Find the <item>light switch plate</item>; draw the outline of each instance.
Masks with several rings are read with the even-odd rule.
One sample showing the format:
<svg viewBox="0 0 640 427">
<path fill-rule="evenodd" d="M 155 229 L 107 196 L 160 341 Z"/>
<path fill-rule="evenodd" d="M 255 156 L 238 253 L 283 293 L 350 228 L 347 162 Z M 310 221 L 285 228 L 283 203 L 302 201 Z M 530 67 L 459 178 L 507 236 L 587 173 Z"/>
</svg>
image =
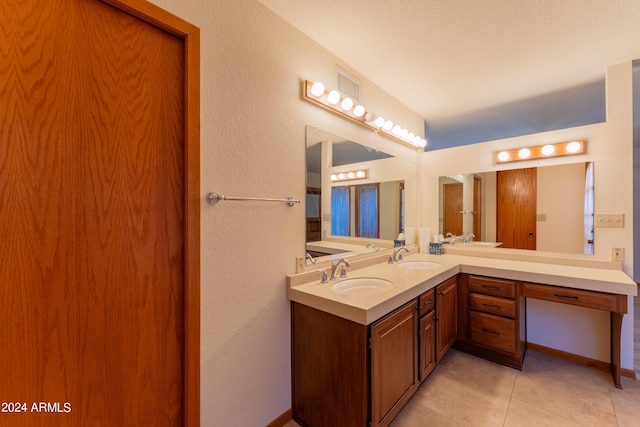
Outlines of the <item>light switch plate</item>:
<svg viewBox="0 0 640 427">
<path fill-rule="evenodd" d="M 624 228 L 624 214 L 595 214 L 595 222 L 594 226 L 598 228 Z"/>
</svg>

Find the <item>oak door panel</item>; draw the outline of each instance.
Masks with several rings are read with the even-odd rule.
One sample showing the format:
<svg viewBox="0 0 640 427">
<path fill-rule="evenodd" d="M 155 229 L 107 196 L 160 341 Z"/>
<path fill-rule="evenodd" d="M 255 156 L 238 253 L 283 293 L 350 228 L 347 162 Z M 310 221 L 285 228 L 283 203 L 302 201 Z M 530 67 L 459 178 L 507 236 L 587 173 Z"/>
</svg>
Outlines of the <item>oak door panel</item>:
<svg viewBox="0 0 640 427">
<path fill-rule="evenodd" d="M 92 0 L 32 1 L 4 2 L 0 9 L 0 107 L 0 235 L 0 298 L 4 308 L 0 312 L 0 371 L 2 400 L 69 403 L 71 411 L 63 414 L 30 413 L 10 418 L 0 417 L 0 426 L 157 425 L 182 425 L 183 414 L 185 209 L 184 178 L 184 48 L 182 40 L 108 5 Z"/>
<path fill-rule="evenodd" d="M 462 216 L 463 202 L 463 186 L 460 182 L 459 184 L 443 184 L 444 213 L 443 226 L 444 234 L 451 233 L 455 235 L 463 235 L 463 220 Z"/>
<path fill-rule="evenodd" d="M 502 242 L 501 247 L 506 248 L 528 249 L 536 250 L 536 227 L 537 175 L 536 168 L 526 168 L 497 172 L 497 241 Z"/>
</svg>

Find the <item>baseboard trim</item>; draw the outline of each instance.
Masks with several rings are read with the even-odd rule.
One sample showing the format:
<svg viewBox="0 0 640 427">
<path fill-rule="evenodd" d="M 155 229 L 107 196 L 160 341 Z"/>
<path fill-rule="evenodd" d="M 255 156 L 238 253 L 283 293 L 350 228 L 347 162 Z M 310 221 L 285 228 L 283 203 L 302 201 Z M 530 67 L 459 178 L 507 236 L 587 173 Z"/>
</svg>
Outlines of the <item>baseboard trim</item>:
<svg viewBox="0 0 640 427">
<path fill-rule="evenodd" d="M 274 420 L 267 425 L 266 427 L 282 427 L 292 420 L 292 409 L 289 409 L 286 411 Z"/>
<path fill-rule="evenodd" d="M 528 350 L 534 351 L 545 354 L 575 363 L 585 366 L 593 367 L 602 371 L 607 372 L 611 371 L 611 363 L 601 361 L 555 349 L 529 342 L 527 344 Z M 627 369 L 621 368 L 621 376 L 628 377 L 634 379 L 636 378 L 635 371 Z"/>
</svg>

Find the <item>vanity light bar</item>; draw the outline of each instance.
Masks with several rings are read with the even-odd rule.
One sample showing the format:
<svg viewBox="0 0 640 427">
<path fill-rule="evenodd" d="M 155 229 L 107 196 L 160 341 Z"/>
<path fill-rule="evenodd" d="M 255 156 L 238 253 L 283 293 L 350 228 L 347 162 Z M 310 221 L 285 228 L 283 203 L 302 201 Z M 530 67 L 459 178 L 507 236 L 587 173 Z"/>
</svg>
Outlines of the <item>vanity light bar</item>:
<svg viewBox="0 0 640 427">
<path fill-rule="evenodd" d="M 331 175 L 331 181 L 335 182 L 352 180 L 367 179 L 368 177 L 368 170 L 360 170 L 344 172 L 337 173 Z"/>
<path fill-rule="evenodd" d="M 576 140 L 573 141 L 558 143 L 508 150 L 498 151 L 494 152 L 494 160 L 496 164 L 516 161 L 529 160 L 544 158 L 581 154 L 585 152 L 585 140 Z"/>
<path fill-rule="evenodd" d="M 427 144 L 426 140 L 420 136 L 412 133 L 398 124 L 383 117 L 367 111 L 365 107 L 356 103 L 351 99 L 347 97 L 342 97 L 340 93 L 336 90 L 326 90 L 324 84 L 320 82 L 312 82 L 305 80 L 303 83 L 303 98 L 308 101 L 343 117 L 356 122 L 395 141 L 416 149 L 424 148 Z"/>
</svg>

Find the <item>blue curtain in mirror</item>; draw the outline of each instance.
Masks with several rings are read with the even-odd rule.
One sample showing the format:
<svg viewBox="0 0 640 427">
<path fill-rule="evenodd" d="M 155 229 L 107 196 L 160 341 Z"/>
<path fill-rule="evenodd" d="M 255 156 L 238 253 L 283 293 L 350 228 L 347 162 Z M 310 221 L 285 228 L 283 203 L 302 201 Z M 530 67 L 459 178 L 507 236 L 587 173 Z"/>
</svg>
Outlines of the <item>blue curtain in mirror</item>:
<svg viewBox="0 0 640 427">
<path fill-rule="evenodd" d="M 335 236 L 349 236 L 349 227 L 350 197 L 349 186 L 341 186 L 339 187 L 332 187 L 331 202 L 331 234 Z"/>
<path fill-rule="evenodd" d="M 364 185 L 358 187 L 358 237 L 375 238 L 379 238 L 379 214 L 378 210 L 379 202 L 379 193 L 377 185 Z"/>
</svg>

